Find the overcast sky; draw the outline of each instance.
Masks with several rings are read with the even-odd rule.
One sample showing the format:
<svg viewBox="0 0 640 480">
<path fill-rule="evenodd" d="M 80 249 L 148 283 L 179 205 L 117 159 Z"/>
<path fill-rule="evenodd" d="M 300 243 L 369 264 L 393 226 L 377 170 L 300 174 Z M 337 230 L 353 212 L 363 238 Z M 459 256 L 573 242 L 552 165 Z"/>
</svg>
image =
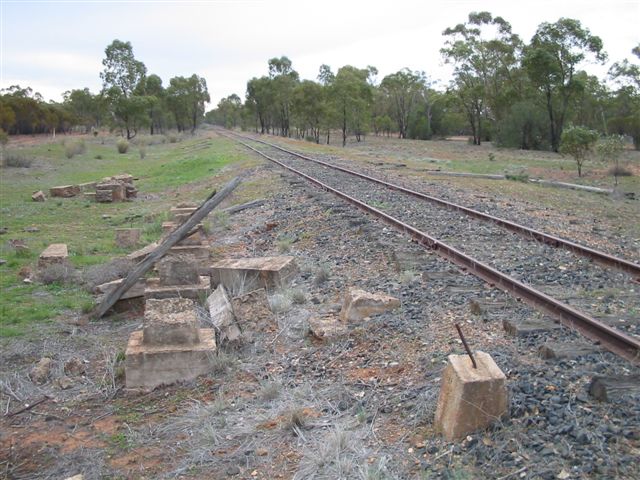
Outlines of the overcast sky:
<svg viewBox="0 0 640 480">
<path fill-rule="evenodd" d="M 1 0 L 0 89 L 12 85 L 29 86 L 49 100 L 61 101 L 62 91 L 87 87 L 96 94 L 101 88 L 100 74 L 105 47 L 115 39 L 132 42 L 136 59 L 144 61 L 149 73 L 159 74 L 165 87 L 171 77 L 196 73 L 206 79 L 214 108 L 220 98 L 235 93 L 244 99 L 246 80 L 266 74 L 268 58 L 287 55 L 302 78 L 315 79 L 321 64 L 329 64 L 334 71 L 347 63 L 361 68 L 372 64 L 379 69 L 379 79 L 404 67 L 425 71 L 430 78 L 444 86 L 448 80 L 448 67 L 444 66 L 439 53 L 444 41 L 442 31 L 466 20 L 469 12 L 486 10 L 511 22 L 514 31 L 528 42 L 541 22 L 553 22 L 562 17 L 576 18 L 602 39 L 611 62 L 632 57 L 630 50 L 640 42 L 640 0 L 532 0 L 525 2 L 514 0 L 419 0 L 363 1 L 348 0 L 126 1 L 57 1 Z M 603 75 L 607 68 L 591 71 Z"/>
</svg>

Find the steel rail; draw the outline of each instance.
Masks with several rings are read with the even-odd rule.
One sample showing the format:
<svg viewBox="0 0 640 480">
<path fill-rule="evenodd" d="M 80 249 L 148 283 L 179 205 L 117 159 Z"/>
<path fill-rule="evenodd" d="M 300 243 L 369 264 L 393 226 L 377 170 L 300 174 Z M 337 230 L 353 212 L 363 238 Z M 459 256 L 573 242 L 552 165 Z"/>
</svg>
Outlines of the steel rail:
<svg viewBox="0 0 640 480">
<path fill-rule="evenodd" d="M 476 218 L 494 223 L 523 236 L 554 247 L 560 247 L 603 264 L 626 272 L 634 276 L 636 281 L 640 281 L 640 264 L 605 253 L 580 244 L 521 225 L 514 222 L 435 197 L 388 182 L 381 179 L 316 159 L 262 140 L 231 133 L 235 136 L 260 143 L 306 160 L 326 166 L 384 186 L 392 190 L 397 191 L 459 211 Z"/>
<path fill-rule="evenodd" d="M 425 233 L 361 201 L 267 155 L 248 144 L 236 139 L 242 145 L 274 163 L 304 178 L 324 190 L 332 193 L 340 198 L 373 215 L 401 231 L 410 235 L 414 241 L 422 246 L 435 252 L 460 267 L 464 271 L 469 271 L 492 286 L 502 290 L 556 318 L 564 325 L 579 332 L 586 337 L 600 344 L 605 348 L 634 364 L 640 364 L 640 340 L 611 327 L 581 312 L 562 302 L 547 295 L 484 263 L 477 260 Z"/>
</svg>

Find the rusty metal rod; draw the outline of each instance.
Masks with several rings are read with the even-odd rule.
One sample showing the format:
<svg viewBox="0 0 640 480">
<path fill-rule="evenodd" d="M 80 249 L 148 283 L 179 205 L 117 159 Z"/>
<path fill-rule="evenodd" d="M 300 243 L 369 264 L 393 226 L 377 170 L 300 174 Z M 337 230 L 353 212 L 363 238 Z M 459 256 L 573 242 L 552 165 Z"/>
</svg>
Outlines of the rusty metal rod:
<svg viewBox="0 0 640 480">
<path fill-rule="evenodd" d="M 477 364 L 475 359 L 467 343 L 460 326 L 458 323 L 455 323 L 455 326 L 462 342 L 467 354 L 470 358 L 474 369 L 477 369 Z"/>
<path fill-rule="evenodd" d="M 408 234 L 420 245 L 435 252 L 463 269 L 469 271 L 486 282 L 543 311 L 554 317 L 565 326 L 579 332 L 591 340 L 601 343 L 603 347 L 636 365 L 640 363 L 640 340 L 607 325 L 570 306 L 539 291 L 490 266 L 479 261 L 384 212 L 361 201 L 275 159 L 247 144 L 239 141 L 244 146 L 276 164 L 304 178 L 324 190 L 330 192 L 365 211 L 381 219 L 404 233 Z"/>
<path fill-rule="evenodd" d="M 377 183 L 391 189 L 462 212 L 475 218 L 492 222 L 520 235 L 557 248 L 561 247 L 574 253 L 591 259 L 601 264 L 624 271 L 634 276 L 634 281 L 640 281 L 640 264 L 608 254 L 560 237 L 542 232 L 513 222 L 451 202 L 419 192 L 355 171 L 319 160 L 262 140 L 244 136 L 233 132 L 228 132 L 235 136 L 266 145 L 297 157 Z"/>
</svg>

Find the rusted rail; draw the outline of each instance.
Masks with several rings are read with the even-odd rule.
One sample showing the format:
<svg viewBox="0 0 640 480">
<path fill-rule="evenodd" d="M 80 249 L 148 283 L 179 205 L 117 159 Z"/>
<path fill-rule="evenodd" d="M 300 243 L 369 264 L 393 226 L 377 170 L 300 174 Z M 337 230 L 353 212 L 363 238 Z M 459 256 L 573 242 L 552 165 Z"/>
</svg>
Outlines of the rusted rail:
<svg viewBox="0 0 640 480">
<path fill-rule="evenodd" d="M 386 223 L 411 236 L 414 241 L 431 250 L 467 271 L 482 279 L 492 286 L 496 287 L 556 318 L 564 325 L 579 332 L 586 337 L 600 344 L 608 350 L 635 364 L 640 364 L 640 340 L 611 327 L 564 303 L 545 294 L 486 264 L 475 259 L 429 235 L 363 202 L 273 158 L 246 143 L 236 140 L 249 149 L 276 164 L 304 178 L 324 190 L 330 192 L 364 211 L 377 217 Z"/>
<path fill-rule="evenodd" d="M 352 170 L 319 160 L 262 140 L 240 135 L 230 132 L 234 136 L 263 144 L 297 157 L 306 160 L 332 168 L 384 186 L 392 190 L 399 191 L 406 194 L 462 212 L 472 217 L 491 222 L 523 236 L 551 246 L 563 248 L 577 254 L 591 259 L 601 264 L 624 271 L 634 276 L 636 281 L 640 281 L 640 265 L 625 259 L 608 254 L 560 237 L 549 234 L 482 212 L 436 197 L 419 192 Z"/>
</svg>

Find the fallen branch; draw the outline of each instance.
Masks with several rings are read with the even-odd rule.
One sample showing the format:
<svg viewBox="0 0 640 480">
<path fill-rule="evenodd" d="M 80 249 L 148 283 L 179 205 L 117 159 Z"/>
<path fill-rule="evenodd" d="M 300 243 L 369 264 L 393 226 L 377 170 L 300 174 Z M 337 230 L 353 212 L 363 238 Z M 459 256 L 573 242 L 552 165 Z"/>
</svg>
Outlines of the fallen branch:
<svg viewBox="0 0 640 480">
<path fill-rule="evenodd" d="M 44 396 L 39 400 L 31 404 L 27 404 L 22 408 L 14 412 L 10 413 L 5 416 L 10 417 L 11 417 L 22 413 L 26 411 L 30 410 L 38 405 L 39 405 L 51 398 L 48 396 Z"/>
<path fill-rule="evenodd" d="M 119 300 L 123 293 L 133 286 L 138 280 L 142 276 L 176 244 L 188 235 L 191 230 L 230 194 L 241 183 L 241 177 L 236 177 L 226 185 L 218 192 L 211 195 L 184 223 L 168 236 L 164 240 L 161 244 L 132 270 L 118 287 L 106 296 L 96 309 L 94 313 L 95 318 L 100 318 Z"/>
<path fill-rule="evenodd" d="M 261 206 L 265 203 L 265 199 L 260 199 L 238 205 L 233 206 L 222 210 L 221 211 L 230 215 L 234 214 L 247 209 L 256 207 Z"/>
</svg>

